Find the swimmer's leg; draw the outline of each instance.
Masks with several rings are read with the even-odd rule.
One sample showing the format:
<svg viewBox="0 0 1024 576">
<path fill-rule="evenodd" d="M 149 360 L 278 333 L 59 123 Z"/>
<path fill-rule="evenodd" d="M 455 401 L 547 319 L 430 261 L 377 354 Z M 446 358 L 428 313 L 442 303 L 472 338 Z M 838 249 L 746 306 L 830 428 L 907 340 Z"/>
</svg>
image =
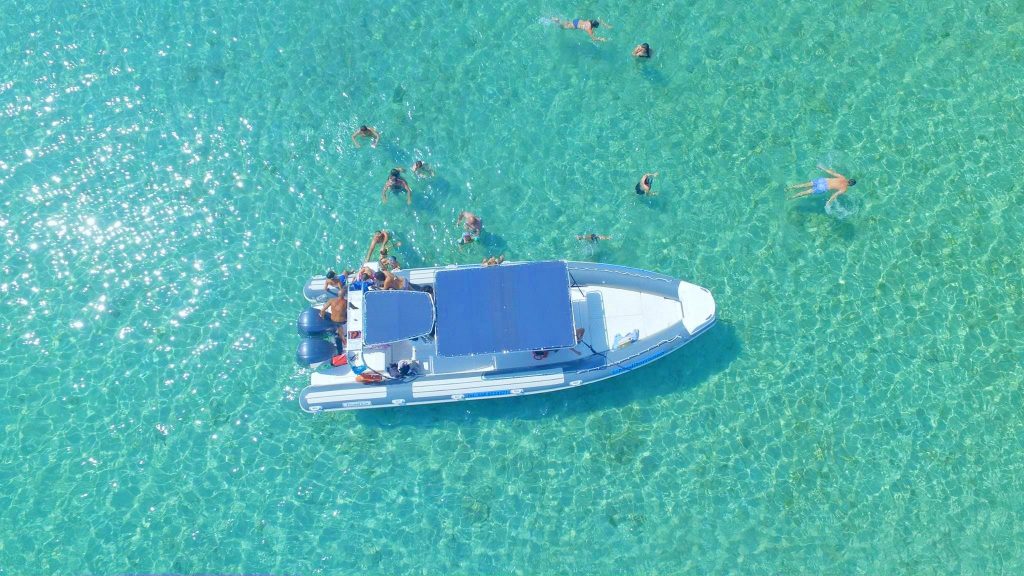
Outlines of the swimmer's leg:
<svg viewBox="0 0 1024 576">
<path fill-rule="evenodd" d="M 792 185 L 786 188 L 789 189 L 808 188 L 813 187 L 813 181 L 807 181 L 809 182 L 805 182 L 797 184 Z"/>
<path fill-rule="evenodd" d="M 799 193 L 798 193 L 793 196 L 789 198 L 791 200 L 803 197 L 809 196 L 809 195 L 813 194 L 813 190 L 808 189 Z"/>
</svg>

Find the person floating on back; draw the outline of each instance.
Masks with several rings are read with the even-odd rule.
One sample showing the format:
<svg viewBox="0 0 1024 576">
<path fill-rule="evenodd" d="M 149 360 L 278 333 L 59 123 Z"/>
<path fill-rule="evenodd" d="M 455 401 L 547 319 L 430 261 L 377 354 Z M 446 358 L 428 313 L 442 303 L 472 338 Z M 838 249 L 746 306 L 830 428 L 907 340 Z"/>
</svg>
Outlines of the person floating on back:
<svg viewBox="0 0 1024 576">
<path fill-rule="evenodd" d="M 357 131 L 352 134 L 351 138 L 354 145 L 359 149 L 360 145 L 356 138 L 359 137 L 367 137 L 372 139 L 371 147 L 375 148 L 380 138 L 379 133 L 373 128 L 369 127 L 366 125 L 362 125 Z"/>
<path fill-rule="evenodd" d="M 411 196 L 412 192 L 410 186 L 401 176 L 401 168 L 395 168 L 390 171 L 388 179 L 384 185 L 381 192 L 382 202 L 386 204 L 389 191 L 400 191 L 404 189 L 406 193 L 407 204 L 411 204 Z"/>
<path fill-rule="evenodd" d="M 653 183 L 653 178 L 658 176 L 658 172 L 653 173 L 645 173 L 635 187 L 635 191 L 637 195 L 647 195 L 651 196 L 658 194 L 651 189 Z"/>
<path fill-rule="evenodd" d="M 788 187 L 789 190 L 798 189 L 803 190 L 791 197 L 790 200 L 808 196 L 818 195 L 831 191 L 835 191 L 826 202 L 826 208 L 837 198 L 848 190 L 848 188 L 856 184 L 856 180 L 848 178 L 820 164 L 817 167 L 834 177 L 830 178 L 821 177 L 814 180 L 793 185 Z"/>
<path fill-rule="evenodd" d="M 651 51 L 650 47 L 648 43 L 642 43 L 635 47 L 632 53 L 633 56 L 639 58 L 651 58 Z"/>
<path fill-rule="evenodd" d="M 607 40 L 607 38 L 599 37 L 594 34 L 594 30 L 603 24 L 608 29 L 612 28 L 610 25 L 599 20 L 573 19 L 570 23 L 569 21 L 563 22 L 557 18 L 552 18 L 552 22 L 560 24 L 565 29 L 577 29 L 585 31 L 589 35 L 592 40 L 602 42 Z"/>
</svg>

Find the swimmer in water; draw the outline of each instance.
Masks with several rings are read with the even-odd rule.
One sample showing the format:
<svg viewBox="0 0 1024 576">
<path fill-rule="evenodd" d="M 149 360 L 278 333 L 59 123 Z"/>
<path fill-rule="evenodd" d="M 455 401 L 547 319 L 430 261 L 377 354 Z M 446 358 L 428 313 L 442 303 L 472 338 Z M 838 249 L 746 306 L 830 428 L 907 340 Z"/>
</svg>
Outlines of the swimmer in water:
<svg viewBox="0 0 1024 576">
<path fill-rule="evenodd" d="M 612 238 L 610 236 L 600 235 L 592 233 L 588 233 L 590 234 L 577 235 L 577 240 L 581 240 L 589 242 L 595 242 L 599 240 L 609 240 Z"/>
<path fill-rule="evenodd" d="M 389 254 L 387 247 L 380 249 L 380 257 L 378 261 L 379 268 L 385 271 L 400 270 L 401 268 L 399 263 L 395 257 Z"/>
<path fill-rule="evenodd" d="M 658 194 L 651 190 L 653 183 L 653 178 L 659 176 L 658 172 L 653 173 L 645 173 L 635 187 L 635 193 L 638 195 L 647 195 L 651 196 Z"/>
<path fill-rule="evenodd" d="M 856 184 L 856 180 L 848 178 L 820 164 L 819 163 L 818 168 L 834 177 L 831 178 L 818 178 L 814 180 L 793 185 L 788 187 L 789 190 L 798 189 L 803 190 L 791 197 L 790 200 L 808 196 L 817 195 L 834 190 L 834 192 L 827 201 L 825 207 L 828 208 L 833 201 L 846 192 L 848 188 Z"/>
<path fill-rule="evenodd" d="M 388 232 L 384 230 L 378 230 L 372 235 L 371 242 L 363 262 L 369 262 L 374 250 L 379 246 L 384 250 L 390 241 L 390 236 Z"/>
<path fill-rule="evenodd" d="M 464 224 L 466 232 L 478 237 L 482 231 L 483 220 L 471 212 L 467 211 L 462 211 L 458 216 L 456 224 Z"/>
<path fill-rule="evenodd" d="M 636 46 L 632 53 L 633 56 L 639 58 L 651 58 L 651 51 L 650 47 L 648 43 L 643 43 Z"/>
<path fill-rule="evenodd" d="M 387 203 L 388 191 L 400 191 L 404 189 L 406 192 L 407 205 L 411 203 L 411 198 L 412 192 L 408 183 L 400 176 L 402 168 L 395 168 L 390 171 L 389 176 L 382 189 L 381 195 L 383 204 Z"/>
<path fill-rule="evenodd" d="M 421 160 L 416 160 L 412 168 L 412 173 L 420 178 L 429 178 L 435 176 L 434 170 L 428 165 Z"/>
<path fill-rule="evenodd" d="M 482 264 L 483 267 L 496 266 L 502 264 L 505 260 L 505 258 L 502 254 L 498 257 L 494 257 L 492 256 L 488 258 L 483 259 Z"/>
<path fill-rule="evenodd" d="M 367 137 L 372 139 L 371 147 L 375 148 L 380 138 L 379 133 L 373 128 L 369 127 L 366 125 L 362 125 L 357 131 L 352 134 L 351 139 L 356 148 L 360 148 L 359 142 L 355 139 L 358 137 Z"/>
<path fill-rule="evenodd" d="M 552 18 L 552 22 L 559 24 L 565 29 L 577 29 L 585 31 L 589 35 L 592 40 L 602 42 L 607 40 L 607 38 L 599 37 L 594 34 L 594 30 L 603 25 L 608 29 L 612 28 L 610 25 L 599 20 L 574 19 L 571 21 L 562 22 L 559 18 Z"/>
</svg>

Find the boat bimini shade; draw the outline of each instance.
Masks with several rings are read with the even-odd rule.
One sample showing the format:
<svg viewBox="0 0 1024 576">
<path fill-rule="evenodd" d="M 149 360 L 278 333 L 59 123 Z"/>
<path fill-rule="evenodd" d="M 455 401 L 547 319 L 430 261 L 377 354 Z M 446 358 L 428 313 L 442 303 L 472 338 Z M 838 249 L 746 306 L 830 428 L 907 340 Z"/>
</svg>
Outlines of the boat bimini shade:
<svg viewBox="0 0 1024 576">
<path fill-rule="evenodd" d="M 406 340 L 430 333 L 433 328 L 434 318 L 433 306 L 430 296 L 424 292 L 401 290 L 370 290 L 363 295 L 363 342 L 367 345 L 376 345 Z"/>
<path fill-rule="evenodd" d="M 436 341 L 438 354 L 442 356 L 456 356 L 568 347 L 575 345 L 575 333 L 571 308 L 567 267 L 564 262 L 552 261 L 439 271 L 435 276 L 435 288 L 437 323 Z"/>
</svg>

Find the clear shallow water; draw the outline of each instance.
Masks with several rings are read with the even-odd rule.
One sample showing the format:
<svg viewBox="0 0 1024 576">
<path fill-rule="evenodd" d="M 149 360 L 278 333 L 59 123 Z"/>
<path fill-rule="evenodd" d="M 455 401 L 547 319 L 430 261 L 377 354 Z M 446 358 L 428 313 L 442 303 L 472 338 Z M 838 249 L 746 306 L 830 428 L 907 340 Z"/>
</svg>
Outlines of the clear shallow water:
<svg viewBox="0 0 1024 576">
<path fill-rule="evenodd" d="M 467 2 L 260 4 L 188 3 L 167 7 L 119 3 L 5 4 L 0 29 L 0 231 L 5 245 L 0 257 L 0 573 L 224 572 L 337 573 L 1016 573 L 1024 566 L 1021 273 L 1024 214 L 1020 207 L 1022 17 L 1019 5 L 953 2 L 882 6 L 752 3 L 744 8 L 708 2 L 636 6 L 478 5 Z M 311 273 L 357 262 L 373 229 L 394 229 L 404 265 L 473 262 L 485 256 L 593 259 L 664 271 L 709 286 L 720 304 L 721 324 L 689 347 L 641 371 L 581 390 L 505 401 L 310 417 L 294 401 L 308 375 L 292 364 L 301 283 Z M 819 161 L 861 180 L 848 196 L 855 213 L 842 220 L 825 213 L 821 199 L 787 203 L 783 186 L 814 177 Z M 413 180 L 414 204 L 378 204 L 387 169 L 423 157 L 439 174 L 429 184 Z M 548 16 L 597 16 L 614 24 L 604 45 L 540 22 Z M 473 209 L 487 221 L 484 243 L 458 251 L 455 215 Z M 382 130 L 380 147 L 354 150 L 347 136 L 362 122 Z M 637 199 L 631 189 L 641 172 L 658 170 L 657 198 Z M 614 236 L 595 249 L 577 243 L 574 234 L 592 231 Z M 640 40 L 652 44 L 656 58 L 640 64 L 627 55 Z"/>
</svg>

